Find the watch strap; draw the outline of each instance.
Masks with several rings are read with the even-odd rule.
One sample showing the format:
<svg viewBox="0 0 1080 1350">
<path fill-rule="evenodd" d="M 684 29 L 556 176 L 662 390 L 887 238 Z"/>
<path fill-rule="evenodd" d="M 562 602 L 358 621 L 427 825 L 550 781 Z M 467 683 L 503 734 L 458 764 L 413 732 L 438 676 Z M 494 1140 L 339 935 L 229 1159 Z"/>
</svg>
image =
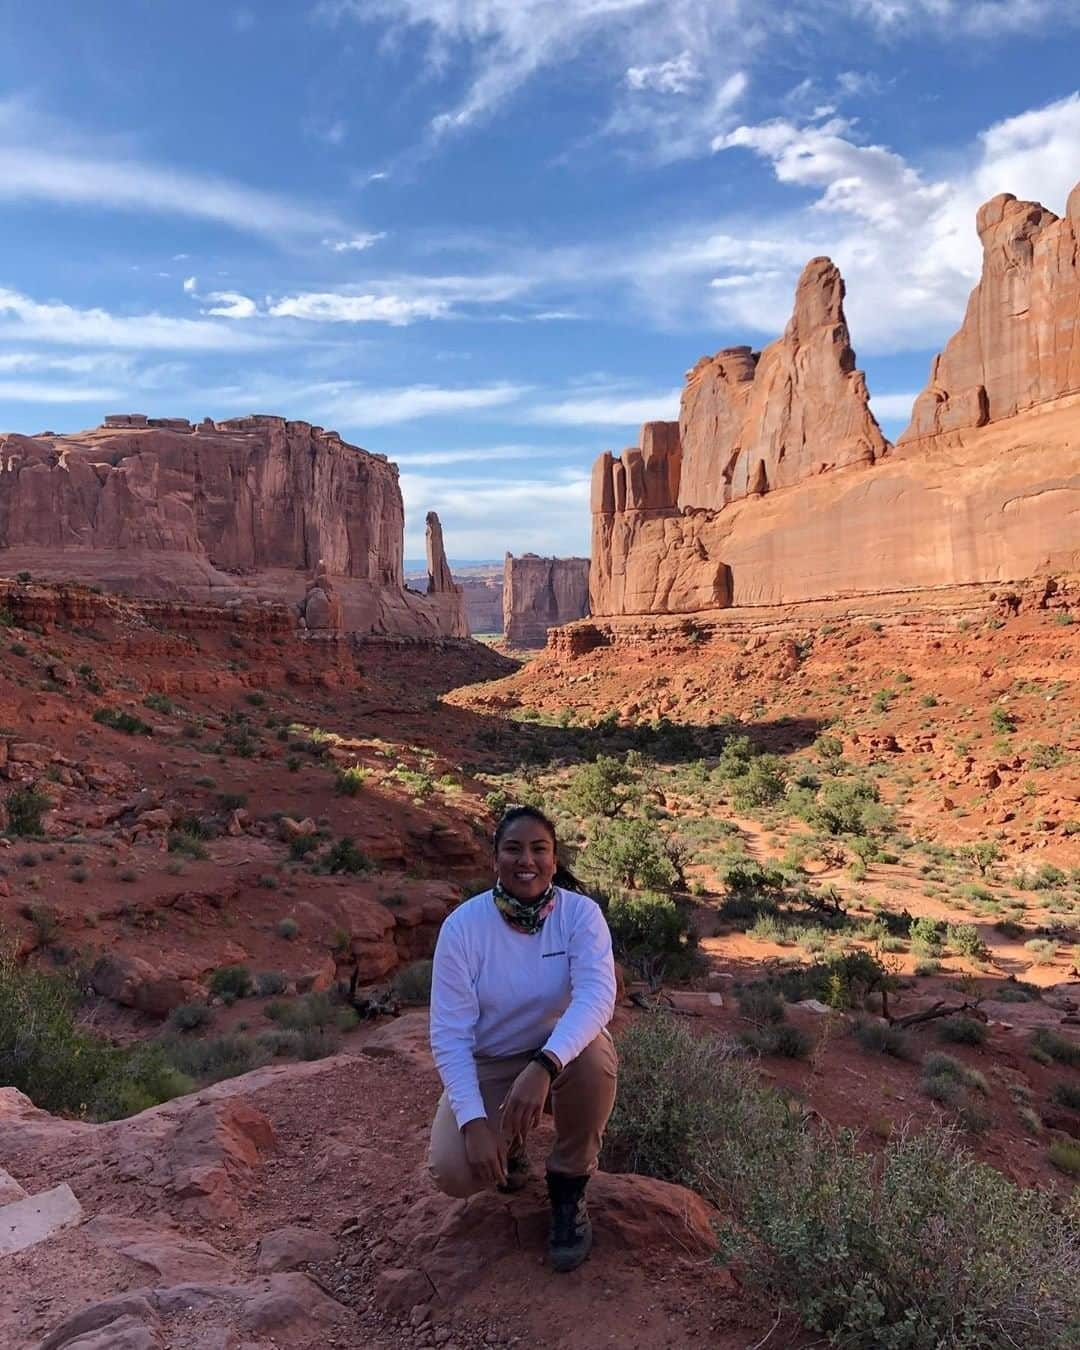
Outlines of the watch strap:
<svg viewBox="0 0 1080 1350">
<path fill-rule="evenodd" d="M 540 1064 L 547 1072 L 553 1081 L 561 1071 L 559 1066 L 551 1055 L 541 1049 L 532 1057 L 533 1061 Z"/>
</svg>

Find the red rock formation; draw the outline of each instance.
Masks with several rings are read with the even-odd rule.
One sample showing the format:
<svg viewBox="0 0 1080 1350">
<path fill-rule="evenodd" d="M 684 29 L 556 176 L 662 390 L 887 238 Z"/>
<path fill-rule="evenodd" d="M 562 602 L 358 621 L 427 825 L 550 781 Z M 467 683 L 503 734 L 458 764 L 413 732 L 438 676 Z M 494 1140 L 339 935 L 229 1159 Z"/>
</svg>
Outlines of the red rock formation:
<svg viewBox="0 0 1080 1350">
<path fill-rule="evenodd" d="M 327 573 L 325 562 L 320 560 L 300 608 L 300 618 L 303 626 L 312 632 L 341 633 L 344 629 L 344 612 L 342 603 Z"/>
<path fill-rule="evenodd" d="M 584 617 L 589 613 L 589 558 L 544 558 L 534 554 L 526 554 L 516 558 L 508 553 L 505 560 L 503 592 L 503 629 L 507 641 L 511 646 L 528 647 L 545 645 L 549 628 Z"/>
<path fill-rule="evenodd" d="M 663 423 L 645 427 L 640 449 L 598 460 L 593 478 L 592 614 L 597 615 L 688 613 L 731 605 L 783 604 L 849 595 L 1021 578 L 1080 569 L 1080 288 L 1080 187 L 1076 188 L 1063 221 L 1039 206 L 998 196 L 978 213 L 987 260 L 962 328 L 935 363 L 930 388 L 920 397 L 900 455 L 891 454 L 867 408 L 865 382 L 856 370 L 842 309 L 843 283 L 828 260 L 815 259 L 805 268 L 786 335 L 756 358 L 748 348 L 729 348 L 691 370 L 682 406 L 681 444 Z"/>
<path fill-rule="evenodd" d="M 470 631 L 474 634 L 501 634 L 503 627 L 503 577 L 463 577 L 458 583 L 462 589 Z"/>
<path fill-rule="evenodd" d="M 817 257 L 808 262 L 798 282 L 793 315 L 782 337 L 756 355 L 747 347 L 729 348 L 699 362 L 689 374 L 680 412 L 682 463 L 679 505 L 717 509 L 734 500 L 791 485 L 820 472 L 856 463 L 873 463 L 887 447 L 869 406 L 865 378 L 856 366 L 843 309 L 844 283 L 837 267 L 827 258 Z"/>
<path fill-rule="evenodd" d="M 179 419 L 150 419 L 132 414 L 110 416 L 108 426 L 71 436 L 0 436 L 0 567 L 54 579 L 76 577 L 129 593 L 220 600 L 249 593 L 299 604 L 306 590 L 303 579 L 320 559 L 338 581 L 348 629 L 416 635 L 459 635 L 464 619 L 458 606 L 439 596 L 427 600 L 405 591 L 402 573 L 404 512 L 395 465 L 344 442 L 337 433 L 279 417 L 249 417 L 216 424 L 207 420 L 194 428 Z"/>
<path fill-rule="evenodd" d="M 929 384 L 916 400 L 911 423 L 898 442 L 904 444 L 943 432 L 980 427 L 1080 390 L 1080 183 L 1070 195 L 1064 219 L 1036 203 L 1019 201 L 1010 194 L 999 194 L 979 209 L 977 226 L 984 253 L 981 279 L 970 296 L 963 324 L 932 364 Z"/>
</svg>

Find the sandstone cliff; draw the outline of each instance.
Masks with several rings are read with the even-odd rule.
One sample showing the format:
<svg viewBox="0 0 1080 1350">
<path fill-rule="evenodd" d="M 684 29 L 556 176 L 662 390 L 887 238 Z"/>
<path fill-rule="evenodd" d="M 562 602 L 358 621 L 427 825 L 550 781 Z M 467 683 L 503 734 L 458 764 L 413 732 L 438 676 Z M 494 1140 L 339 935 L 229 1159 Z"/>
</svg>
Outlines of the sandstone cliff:
<svg viewBox="0 0 1080 1350">
<path fill-rule="evenodd" d="M 827 259 L 813 259 L 800 278 L 793 317 L 783 337 L 757 356 L 748 348 L 730 348 L 700 362 L 689 374 L 679 424 L 646 423 L 639 447 L 599 459 L 593 472 L 592 614 L 690 613 L 730 605 L 783 604 L 838 596 L 988 581 L 1018 580 L 1037 573 L 1080 569 L 1080 185 L 1061 220 L 1040 206 L 997 196 L 978 213 L 986 260 L 961 329 L 934 364 L 930 388 L 921 395 L 900 452 L 890 451 L 871 415 L 843 316 L 841 278 Z"/>
<path fill-rule="evenodd" d="M 493 634 L 503 632 L 503 577 L 464 577 L 459 582 L 465 602 L 470 632 L 474 634 Z"/>
<path fill-rule="evenodd" d="M 856 463 L 872 463 L 885 451 L 886 443 L 869 407 L 865 378 L 857 368 L 843 309 L 844 284 L 838 269 L 829 259 L 818 257 L 807 263 L 797 285 L 793 315 L 782 337 L 757 354 L 747 347 L 730 348 L 699 362 L 689 374 L 680 412 L 682 467 L 678 505 L 717 509 L 732 501 L 787 486 L 823 471 Z"/>
<path fill-rule="evenodd" d="M 447 604 L 452 615 L 452 631 L 449 636 L 468 637 L 470 632 L 462 589 L 454 580 L 446 556 L 441 523 L 436 512 L 429 512 L 426 517 L 426 550 L 428 574 L 427 597 L 439 597 Z"/>
<path fill-rule="evenodd" d="M 465 627 L 461 598 L 442 593 L 423 598 L 405 590 L 402 575 L 404 512 L 395 464 L 344 442 L 335 432 L 278 417 L 250 417 L 218 423 L 114 415 L 100 428 L 72 436 L 0 436 L 0 567 L 9 572 L 24 568 L 41 577 L 86 579 L 126 593 L 220 600 L 251 595 L 303 603 L 309 577 L 320 568 L 335 578 L 344 608 L 346 629 L 413 635 L 454 635 Z"/>
<path fill-rule="evenodd" d="M 505 563 L 503 590 L 503 629 L 508 644 L 519 647 L 538 647 L 546 644 L 548 629 L 586 616 L 589 612 L 589 558 L 545 558 L 529 553 L 516 558 L 507 553 Z"/>
<path fill-rule="evenodd" d="M 929 384 L 916 400 L 911 423 L 897 444 L 904 444 L 943 432 L 986 425 L 1080 390 L 1080 183 L 1070 195 L 1064 219 L 1036 203 L 1019 201 L 1010 194 L 999 194 L 979 209 L 977 226 L 984 253 L 981 279 L 970 296 L 963 324 L 932 364 Z"/>
</svg>

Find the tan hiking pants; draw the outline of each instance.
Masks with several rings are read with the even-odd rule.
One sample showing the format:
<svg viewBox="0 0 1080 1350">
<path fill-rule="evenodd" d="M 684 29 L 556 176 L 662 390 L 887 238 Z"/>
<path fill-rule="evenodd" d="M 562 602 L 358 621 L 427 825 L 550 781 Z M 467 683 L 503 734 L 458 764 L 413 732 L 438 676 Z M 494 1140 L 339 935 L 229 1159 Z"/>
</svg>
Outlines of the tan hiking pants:
<svg viewBox="0 0 1080 1350">
<path fill-rule="evenodd" d="M 555 1130 L 554 1146 L 547 1160 L 547 1170 L 566 1176 L 586 1176 L 595 1170 L 604 1132 L 615 1101 L 618 1058 L 609 1033 L 605 1030 L 554 1078 L 546 1109 L 553 1115 Z M 445 1092 L 439 1103 L 432 1127 L 428 1165 L 437 1187 L 448 1195 L 464 1198 L 485 1189 L 486 1184 L 475 1179 L 468 1162 L 464 1139 Z M 489 1123 L 495 1131 L 500 1129 L 499 1109 L 516 1078 L 531 1060 L 531 1052 L 503 1059 L 476 1059 L 479 1083 Z"/>
</svg>

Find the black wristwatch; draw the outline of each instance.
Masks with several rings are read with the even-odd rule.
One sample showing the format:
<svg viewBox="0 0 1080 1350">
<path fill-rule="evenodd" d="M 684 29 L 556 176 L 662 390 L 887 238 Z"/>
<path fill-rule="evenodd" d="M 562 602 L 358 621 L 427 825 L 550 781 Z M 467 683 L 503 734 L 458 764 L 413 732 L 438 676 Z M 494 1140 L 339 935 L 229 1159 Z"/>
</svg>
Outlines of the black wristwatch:
<svg viewBox="0 0 1080 1350">
<path fill-rule="evenodd" d="M 547 1072 L 552 1080 L 559 1075 L 561 1069 L 553 1057 L 545 1051 L 540 1050 L 532 1057 L 533 1061 L 540 1064 Z"/>
</svg>

